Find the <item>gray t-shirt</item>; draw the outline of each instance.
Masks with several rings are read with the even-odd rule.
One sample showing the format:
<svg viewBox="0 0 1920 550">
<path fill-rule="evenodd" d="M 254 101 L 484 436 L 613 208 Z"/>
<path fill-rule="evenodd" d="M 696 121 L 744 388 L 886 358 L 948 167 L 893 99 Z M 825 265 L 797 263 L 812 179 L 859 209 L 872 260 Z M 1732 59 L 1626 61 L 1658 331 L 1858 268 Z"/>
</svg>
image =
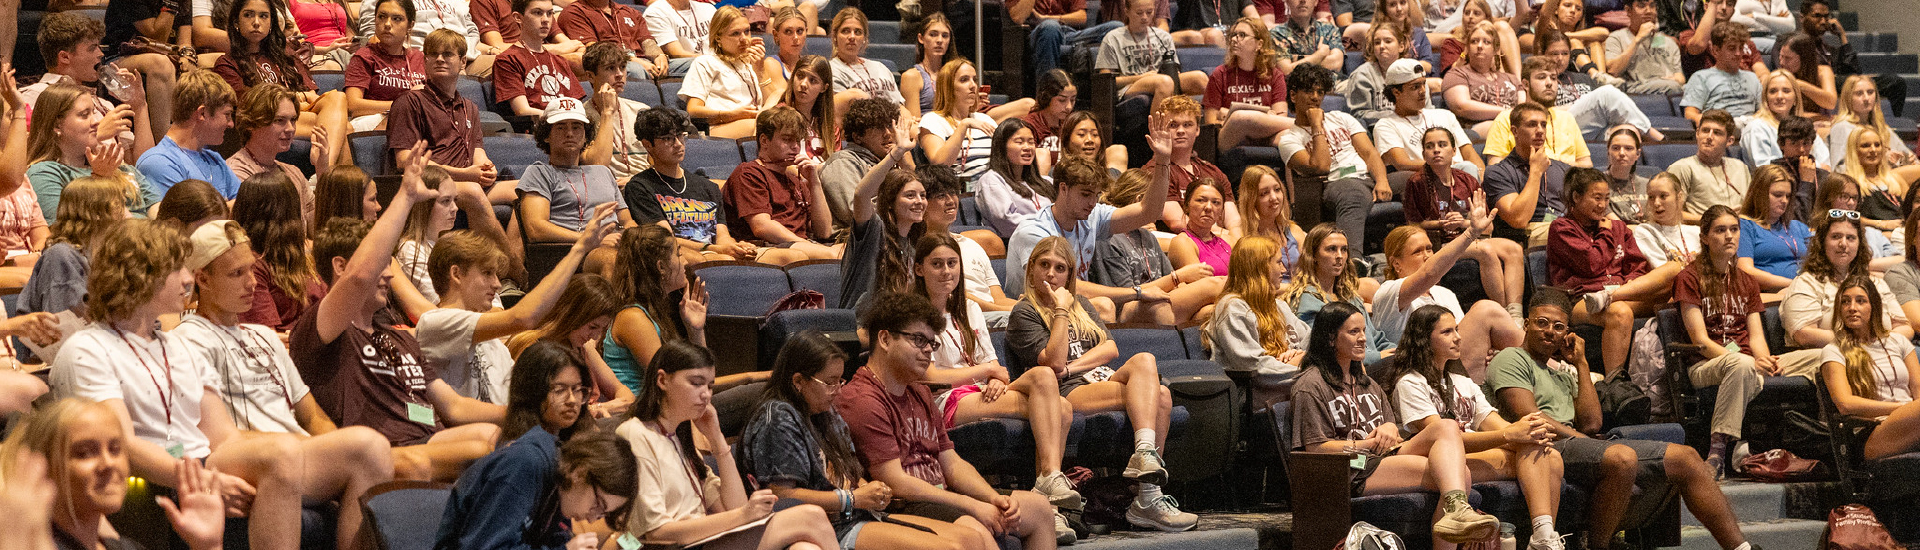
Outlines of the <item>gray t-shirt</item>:
<svg viewBox="0 0 1920 550">
<path fill-rule="evenodd" d="M 1663 81 L 1677 88 L 1681 84 L 1666 78 L 1682 71 L 1679 43 L 1672 37 L 1656 31 L 1639 44 L 1629 61 L 1624 76 L 1627 81 L 1635 84 L 1652 81 Z M 1635 33 L 1624 28 L 1611 33 L 1605 41 L 1605 51 L 1608 59 L 1613 59 L 1622 54 L 1634 41 Z"/>
<path fill-rule="evenodd" d="M 619 188 L 615 183 L 611 169 L 603 165 L 580 165 L 560 167 L 538 162 L 529 166 L 517 186 L 518 190 L 545 198 L 549 201 L 549 221 L 570 231 L 582 231 L 586 226 L 587 218 L 598 204 L 613 202 L 618 210 L 627 210 L 628 206 Z"/>
<path fill-rule="evenodd" d="M 1920 269 L 1916 268 L 1912 260 L 1902 262 L 1888 269 L 1885 275 L 1885 281 L 1893 293 L 1896 303 L 1903 304 L 1907 302 L 1920 299 Z"/>
<path fill-rule="evenodd" d="M 1146 34 L 1136 35 L 1123 26 L 1107 33 L 1102 40 L 1094 66 L 1098 70 L 1112 70 L 1123 76 L 1130 76 L 1156 72 L 1162 60 L 1174 55 L 1173 41 L 1167 31 L 1150 27 Z"/>
<path fill-rule="evenodd" d="M 1758 77 L 1752 71 L 1742 70 L 1731 73 L 1710 67 L 1693 73 L 1685 84 L 1681 103 L 1682 107 L 1692 107 L 1702 110 L 1721 109 L 1736 117 L 1752 115 L 1758 108 L 1762 90 Z"/>
</svg>

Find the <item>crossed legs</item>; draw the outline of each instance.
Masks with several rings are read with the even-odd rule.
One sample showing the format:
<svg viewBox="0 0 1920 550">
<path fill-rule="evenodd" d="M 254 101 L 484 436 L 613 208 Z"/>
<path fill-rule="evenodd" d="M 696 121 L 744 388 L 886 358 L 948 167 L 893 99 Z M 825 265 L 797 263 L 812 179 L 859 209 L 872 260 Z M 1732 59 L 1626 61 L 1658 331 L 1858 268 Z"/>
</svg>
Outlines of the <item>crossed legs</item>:
<svg viewBox="0 0 1920 550">
<path fill-rule="evenodd" d="M 1010 385 L 999 399 L 987 402 L 979 392 L 963 397 L 955 413 L 954 424 L 959 425 L 986 418 L 1024 418 L 1028 420 L 1034 435 L 1036 454 L 1036 477 L 1061 471 L 1065 446 L 1072 419 L 1072 410 L 1065 399 L 1059 396 L 1059 384 L 1051 368 L 1033 368 L 1024 373 Z"/>
</svg>

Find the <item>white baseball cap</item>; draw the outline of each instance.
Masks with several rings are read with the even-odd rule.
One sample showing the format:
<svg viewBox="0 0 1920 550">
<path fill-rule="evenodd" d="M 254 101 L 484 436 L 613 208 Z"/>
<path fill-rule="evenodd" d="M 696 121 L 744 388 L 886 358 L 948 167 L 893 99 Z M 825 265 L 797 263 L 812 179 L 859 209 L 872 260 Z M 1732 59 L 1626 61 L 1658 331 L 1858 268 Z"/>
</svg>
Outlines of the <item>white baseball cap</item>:
<svg viewBox="0 0 1920 550">
<path fill-rule="evenodd" d="M 1426 74 L 1419 61 L 1411 59 L 1400 59 L 1391 64 L 1385 74 L 1386 85 L 1396 86 L 1419 79 L 1425 78 Z"/>
<path fill-rule="evenodd" d="M 562 97 L 550 101 L 540 118 L 548 124 L 554 124 L 567 120 L 575 120 L 585 123 L 589 122 L 583 103 L 578 99 L 567 97 Z"/>
</svg>

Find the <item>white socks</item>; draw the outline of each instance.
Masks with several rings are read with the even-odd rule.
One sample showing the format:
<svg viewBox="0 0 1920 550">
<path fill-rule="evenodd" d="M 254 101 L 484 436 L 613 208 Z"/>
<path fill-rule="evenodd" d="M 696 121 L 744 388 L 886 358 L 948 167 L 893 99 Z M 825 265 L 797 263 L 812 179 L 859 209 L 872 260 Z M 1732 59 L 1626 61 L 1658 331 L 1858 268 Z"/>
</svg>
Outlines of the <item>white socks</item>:
<svg viewBox="0 0 1920 550">
<path fill-rule="evenodd" d="M 1752 550 L 1750 542 L 1742 542 L 1740 545 L 1730 550 Z"/>
<path fill-rule="evenodd" d="M 1155 430 L 1150 428 L 1143 428 L 1134 430 L 1134 437 L 1136 450 L 1148 450 L 1157 451 L 1157 438 Z"/>
<path fill-rule="evenodd" d="M 1530 538 L 1534 541 L 1544 541 L 1558 538 L 1559 534 L 1555 531 L 1552 517 L 1547 515 L 1541 515 L 1532 517 L 1531 523 L 1533 530 Z"/>
<path fill-rule="evenodd" d="M 1160 486 L 1146 483 L 1137 483 L 1138 490 L 1136 500 L 1137 504 L 1143 507 L 1150 505 L 1156 500 L 1162 496 L 1162 491 Z"/>
</svg>

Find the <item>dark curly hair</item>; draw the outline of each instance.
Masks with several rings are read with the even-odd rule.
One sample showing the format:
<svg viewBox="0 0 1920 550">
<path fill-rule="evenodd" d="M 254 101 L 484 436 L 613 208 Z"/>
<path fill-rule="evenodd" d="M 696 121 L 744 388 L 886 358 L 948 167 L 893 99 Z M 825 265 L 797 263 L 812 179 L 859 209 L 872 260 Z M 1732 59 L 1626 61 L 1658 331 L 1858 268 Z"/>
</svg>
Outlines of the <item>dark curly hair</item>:
<svg viewBox="0 0 1920 550">
<path fill-rule="evenodd" d="M 877 98 L 865 98 L 849 102 L 842 120 L 842 135 L 850 140 L 872 129 L 882 129 L 891 131 L 898 118 L 900 108 L 888 100 Z"/>
<path fill-rule="evenodd" d="M 107 227 L 90 255 L 91 268 L 87 276 L 87 287 L 95 290 L 86 296 L 87 319 L 98 322 L 109 322 L 127 319 L 140 307 L 154 298 L 166 276 L 182 269 L 190 249 L 187 239 L 170 224 L 148 220 L 124 220 Z"/>
<path fill-rule="evenodd" d="M 690 132 L 693 128 L 690 118 L 683 112 L 675 109 L 660 107 L 656 107 L 642 111 L 636 118 L 634 128 L 635 138 L 648 141 L 666 138 L 673 135 Z"/>
</svg>

